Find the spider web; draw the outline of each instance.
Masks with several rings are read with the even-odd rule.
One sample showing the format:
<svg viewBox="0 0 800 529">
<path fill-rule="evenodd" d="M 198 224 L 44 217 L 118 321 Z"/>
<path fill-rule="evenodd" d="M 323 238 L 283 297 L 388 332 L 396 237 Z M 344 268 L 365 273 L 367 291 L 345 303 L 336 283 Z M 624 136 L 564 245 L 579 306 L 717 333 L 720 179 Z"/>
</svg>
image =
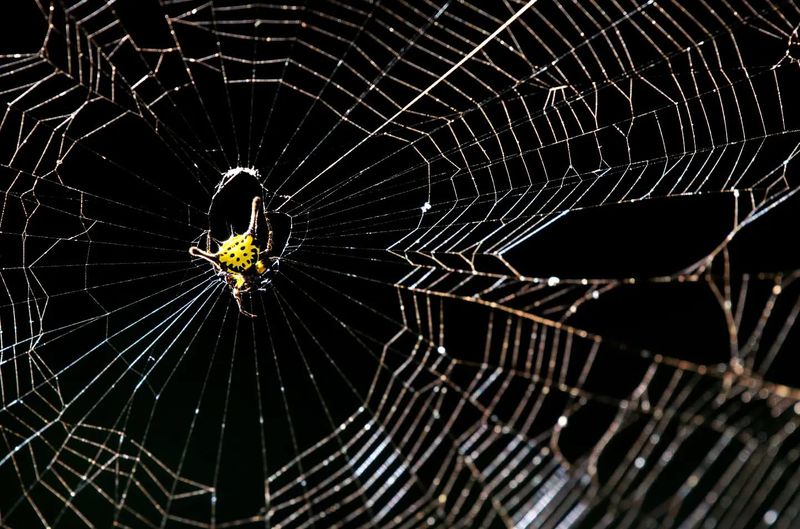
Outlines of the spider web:
<svg viewBox="0 0 800 529">
<path fill-rule="evenodd" d="M 0 524 L 4 527 L 660 527 L 700 528 L 795 527 L 800 521 L 800 384 L 795 365 L 800 292 L 795 244 L 799 8 L 792 1 L 342 1 L 277 3 L 188 0 L 28 0 L 3 6 L 0 65 L 2 201 L 0 208 Z M 242 318 L 224 281 L 186 252 L 213 224 L 209 207 L 226 181 L 239 173 L 258 178 L 270 216 L 288 218 L 279 271 L 267 288 L 244 299 L 257 319 Z M 242 195 L 242 215 L 253 197 Z"/>
</svg>

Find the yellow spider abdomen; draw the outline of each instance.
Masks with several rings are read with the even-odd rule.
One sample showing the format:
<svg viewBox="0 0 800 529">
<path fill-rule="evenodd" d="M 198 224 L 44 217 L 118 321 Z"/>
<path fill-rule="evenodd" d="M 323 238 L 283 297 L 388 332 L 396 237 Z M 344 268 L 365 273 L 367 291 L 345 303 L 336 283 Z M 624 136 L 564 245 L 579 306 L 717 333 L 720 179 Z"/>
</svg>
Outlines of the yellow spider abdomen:
<svg viewBox="0 0 800 529">
<path fill-rule="evenodd" d="M 249 270 L 258 260 L 260 250 L 254 243 L 253 235 L 242 234 L 240 235 L 233 235 L 221 244 L 217 253 L 220 264 L 227 268 L 241 272 Z"/>
</svg>

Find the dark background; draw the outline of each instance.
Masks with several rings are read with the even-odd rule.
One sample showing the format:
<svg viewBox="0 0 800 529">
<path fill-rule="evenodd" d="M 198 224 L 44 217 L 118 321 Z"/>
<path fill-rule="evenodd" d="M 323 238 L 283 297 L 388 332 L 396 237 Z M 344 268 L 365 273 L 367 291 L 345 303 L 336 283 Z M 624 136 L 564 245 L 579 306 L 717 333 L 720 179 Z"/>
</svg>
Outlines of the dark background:
<svg viewBox="0 0 800 529">
<path fill-rule="evenodd" d="M 737 18 L 675 3 L 665 8 L 684 35 L 669 31 L 663 10 L 653 14 L 669 34 L 693 44 L 690 55 L 655 53 L 630 24 L 621 24 L 618 36 L 636 69 L 618 65 L 606 39 L 582 40 L 569 32 L 601 16 L 595 4 L 570 26 L 555 2 L 541 2 L 516 30 L 517 56 L 496 43 L 387 127 L 381 124 L 482 39 L 491 21 L 508 19 L 510 6 L 482 6 L 483 12 L 456 5 L 439 21 L 439 4 L 298 5 L 298 12 L 265 6 L 186 18 L 218 25 L 165 23 L 187 7 L 125 0 L 112 6 L 56 4 L 49 16 L 53 27 L 41 57 L 27 65 L 6 57 L 0 76 L 2 100 L 8 104 L 0 130 L 3 171 L 2 240 L 4 353 L 20 357 L 4 364 L 3 455 L 24 448 L 0 469 L 0 512 L 8 527 L 37 527 L 41 516 L 64 528 L 77 522 L 69 503 L 100 527 L 115 521 L 135 528 L 161 518 L 142 490 L 154 492 L 160 505 L 184 487 L 156 462 L 214 490 L 171 505 L 173 513 L 197 520 L 237 520 L 271 508 L 264 478 L 280 471 L 274 484 L 298 482 L 310 463 L 297 454 L 316 446 L 309 459 L 355 453 L 344 446 L 369 419 L 429 439 L 389 412 L 392 401 L 426 421 L 432 406 L 409 401 L 403 384 L 425 394 L 445 372 L 450 395 L 437 404 L 451 440 L 478 424 L 508 425 L 530 441 L 552 432 L 561 414 L 576 414 L 557 442 L 576 482 L 657 354 L 688 367 L 685 383 L 699 400 L 719 394 L 725 404 L 689 412 L 675 404 L 664 438 L 677 438 L 693 416 L 764 440 L 793 420 L 779 392 L 797 387 L 794 326 L 769 369 L 759 366 L 797 307 L 794 166 L 780 167 L 798 145 L 795 132 L 797 65 L 787 61 L 770 73 L 790 46 L 788 2 Z M 633 439 L 655 421 L 650 410 L 637 409 L 623 432 L 602 449 L 585 526 L 635 509 L 635 525 L 669 522 L 664 508 L 720 435 L 714 428 L 691 429 L 676 464 L 659 466 L 645 497 L 630 505 L 601 488 L 624 466 Z M 260 192 L 275 226 L 280 271 L 244 304 L 257 318 L 239 316 L 232 296 L 204 262 L 190 260 L 187 248 L 204 242 L 205 229 L 222 240 L 228 227 L 241 231 L 254 192 Z M 602 352 L 584 380 L 569 366 L 571 393 L 551 382 L 517 376 L 500 358 L 503 324 L 534 334 L 528 316 L 577 330 L 602 338 Z M 484 287 L 495 282 L 472 273 L 460 256 L 473 254 L 478 271 L 512 275 L 486 248 L 502 223 L 511 231 L 533 217 L 548 219 L 568 213 L 503 256 L 533 286 L 558 276 L 566 299 L 603 292 L 570 315 L 539 290 L 493 306 L 495 290 L 471 300 L 478 287 L 456 285 L 468 276 Z M 753 330 L 775 284 L 784 284 L 747 379 L 725 388 L 732 357 L 726 321 L 711 285 L 738 293 L 746 276 L 749 283 L 740 338 Z M 29 52 L 41 48 L 47 24 L 35 3 L 3 6 L 2 50 Z M 445 527 L 453 500 L 433 510 L 415 504 L 457 449 L 445 443 L 416 472 L 411 494 L 401 495 L 391 513 L 423 512 Z M 644 78 L 673 97 L 692 84 L 699 94 L 673 113 L 652 90 L 636 86 L 634 127 L 630 107 L 616 92 L 630 78 Z M 738 438 L 684 501 L 680 517 L 701 501 L 738 455 Z M 237 166 L 258 169 L 263 190 L 251 183 L 224 189 L 224 205 L 211 206 L 222 173 Z M 715 250 L 732 229 L 737 201 L 740 222 L 757 206 L 776 205 L 742 230 L 707 267 L 691 267 Z M 567 110 L 583 113 L 582 94 L 601 99 L 596 136 L 580 134 Z M 441 285 L 413 290 L 406 274 L 437 261 L 452 268 Z M 563 32 L 560 73 L 547 73 L 544 20 Z M 470 395 L 481 367 L 502 369 L 509 388 Z M 558 74 L 569 80 L 568 104 L 542 112 Z M 534 201 L 553 199 L 535 215 L 511 208 L 505 189 Z M 790 457 L 787 469 L 752 517 L 757 521 L 796 468 Z M 440 240 L 467 225 L 463 246 L 431 254 Z M 220 51 L 229 57 L 294 60 L 254 65 L 204 58 Z M 504 524 L 487 505 L 472 513 L 475 526 Z M 765 36 L 762 27 L 782 9 L 785 35 Z M 119 458 L 89 483 L 80 476 L 115 453 Z M 587 362 L 591 341 L 576 337 L 573 363 Z M 509 113 L 526 155 L 510 156 Z M 659 181 L 665 162 L 676 162 L 686 179 Z M 487 503 L 469 475 L 460 483 L 474 504 Z M 366 524 L 368 506 L 345 522 L 336 511 L 325 523 Z M 584 198 L 560 206 L 560 186 L 577 188 Z M 429 241 L 394 243 L 420 226 Z M 546 132 L 548 121 L 564 128 L 537 140 L 526 123 Z M 544 404 L 535 413 L 523 404 L 532 388 Z M 609 170 L 594 188 L 581 188 L 596 168 Z M 668 392 L 667 375 L 660 372 L 649 391 Z M 286 83 L 227 83 L 223 80 L 282 78 Z M 144 462 L 135 481 L 126 477 L 134 456 Z M 633 126 L 625 146 L 611 124 Z M 350 478 L 340 481 L 344 495 L 364 486 Z M 428 355 L 445 346 L 449 358 L 441 366 Z M 321 448 L 315 445 L 344 424 L 349 428 Z M 266 23 L 227 27 L 225 22 L 255 18 Z M 503 455 L 503 447 L 492 443 L 481 456 Z M 55 461 L 56 472 L 37 481 L 39 471 Z M 426 368 L 414 373 L 403 365 L 408 358 Z M 712 85 L 726 80 L 735 87 L 714 93 Z M 158 479 L 176 489 L 159 497 Z M 61 489 L 77 492 L 74 501 L 57 496 Z M 529 423 L 514 415 L 520 408 L 534 416 Z M 66 127 L 58 117 L 80 109 Z M 296 17 L 307 25 L 269 23 Z M 230 29 L 250 38 L 219 37 Z M 317 29 L 329 29 L 342 39 L 329 39 Z M 715 50 L 698 43 L 705 37 L 717 43 Z M 791 435 L 780 449 L 797 447 Z"/>
</svg>

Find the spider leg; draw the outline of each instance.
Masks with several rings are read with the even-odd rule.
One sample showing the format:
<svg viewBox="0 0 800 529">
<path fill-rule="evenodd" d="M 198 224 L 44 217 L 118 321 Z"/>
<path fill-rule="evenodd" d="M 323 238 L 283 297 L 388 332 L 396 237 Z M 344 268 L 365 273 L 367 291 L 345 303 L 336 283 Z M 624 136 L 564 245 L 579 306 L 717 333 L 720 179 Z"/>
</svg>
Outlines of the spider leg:
<svg viewBox="0 0 800 529">
<path fill-rule="evenodd" d="M 211 252 L 211 246 L 212 238 L 210 229 L 206 231 L 206 246 L 205 250 L 208 252 Z"/>
<path fill-rule="evenodd" d="M 272 251 L 273 241 L 273 232 L 269 216 L 265 214 L 266 223 L 268 234 L 266 253 L 268 254 Z"/>
<path fill-rule="evenodd" d="M 238 308 L 240 313 L 241 314 L 250 318 L 256 318 L 256 315 L 246 311 L 243 307 L 242 302 L 242 292 L 237 288 L 233 288 L 233 296 L 237 303 Z"/>
<path fill-rule="evenodd" d="M 260 207 L 261 198 L 259 196 L 255 196 L 252 201 L 250 222 L 246 233 L 251 235 L 255 230 L 257 226 L 258 214 Z"/>
<path fill-rule="evenodd" d="M 220 267 L 216 254 L 203 250 L 195 246 L 191 246 L 189 250 L 190 255 L 195 257 L 199 257 L 204 259 L 211 263 L 215 268 L 215 269 L 219 269 Z"/>
<path fill-rule="evenodd" d="M 257 196 L 253 198 L 251 209 L 251 216 L 249 225 L 246 233 L 251 234 L 254 232 L 257 226 L 258 216 L 260 209 L 261 198 Z M 273 244 L 273 232 L 269 216 L 265 214 L 264 216 L 268 233 L 267 237 L 266 253 L 271 252 Z"/>
</svg>

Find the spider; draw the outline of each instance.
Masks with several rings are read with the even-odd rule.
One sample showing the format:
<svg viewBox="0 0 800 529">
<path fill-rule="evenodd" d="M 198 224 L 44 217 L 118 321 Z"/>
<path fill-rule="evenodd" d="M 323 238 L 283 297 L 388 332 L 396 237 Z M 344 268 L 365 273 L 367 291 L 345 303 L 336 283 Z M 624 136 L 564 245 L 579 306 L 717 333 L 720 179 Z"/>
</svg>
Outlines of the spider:
<svg viewBox="0 0 800 529">
<path fill-rule="evenodd" d="M 265 260 L 270 261 L 277 261 L 278 257 L 270 255 L 273 243 L 273 234 L 269 218 L 265 215 L 268 232 L 266 250 L 259 248 L 255 236 L 261 199 L 257 195 L 252 201 L 250 222 L 246 231 L 241 234 L 232 233 L 228 239 L 220 243 L 216 253 L 201 249 L 195 246 L 190 247 L 189 252 L 191 256 L 203 258 L 209 262 L 232 290 L 232 293 L 241 314 L 252 318 L 256 316 L 243 309 L 242 302 L 242 295 L 258 288 L 261 283 L 261 278 L 272 268 L 265 264 Z"/>
</svg>

